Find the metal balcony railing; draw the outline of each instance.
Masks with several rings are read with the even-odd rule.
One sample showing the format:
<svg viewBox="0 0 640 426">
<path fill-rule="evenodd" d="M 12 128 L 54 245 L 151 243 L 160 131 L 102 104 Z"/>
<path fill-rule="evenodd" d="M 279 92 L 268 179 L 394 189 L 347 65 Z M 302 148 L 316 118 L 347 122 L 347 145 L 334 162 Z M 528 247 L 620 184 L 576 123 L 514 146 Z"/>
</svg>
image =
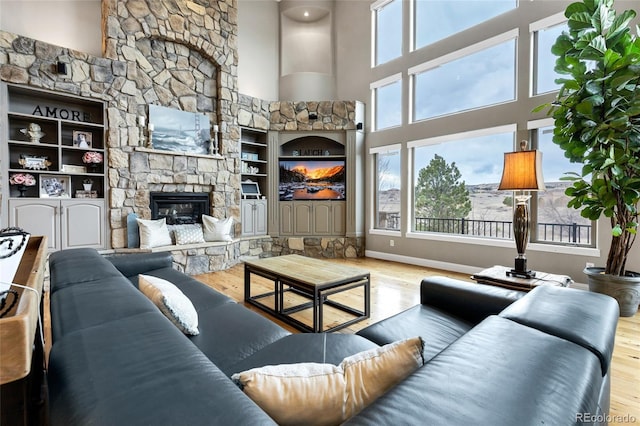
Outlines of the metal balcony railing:
<svg viewBox="0 0 640 426">
<path fill-rule="evenodd" d="M 419 232 L 434 232 L 465 235 L 491 238 L 512 239 L 512 221 L 482 220 L 459 218 L 436 218 L 416 217 L 414 231 Z M 537 241 L 557 242 L 570 244 L 591 245 L 591 225 L 572 223 L 568 224 L 556 223 L 537 223 Z M 383 229 L 400 230 L 400 214 L 389 213 L 380 218 L 379 223 Z"/>
</svg>

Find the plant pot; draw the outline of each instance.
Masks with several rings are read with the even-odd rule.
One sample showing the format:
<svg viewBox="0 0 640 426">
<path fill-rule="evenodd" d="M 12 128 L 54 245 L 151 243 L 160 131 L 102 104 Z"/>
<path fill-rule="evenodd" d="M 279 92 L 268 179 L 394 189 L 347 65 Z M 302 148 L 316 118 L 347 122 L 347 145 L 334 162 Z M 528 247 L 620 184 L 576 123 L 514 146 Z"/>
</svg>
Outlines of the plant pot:
<svg viewBox="0 0 640 426">
<path fill-rule="evenodd" d="M 92 183 L 86 184 L 87 183 L 83 184 L 84 190 L 87 191 L 91 191 L 92 187 Z"/>
<path fill-rule="evenodd" d="M 623 276 L 604 274 L 604 268 L 599 268 L 585 268 L 583 272 L 587 275 L 590 292 L 591 291 L 604 294 L 611 296 L 618 302 L 620 309 L 620 316 L 625 317 L 633 316 L 637 313 L 640 301 L 640 274 L 629 271 Z"/>
</svg>

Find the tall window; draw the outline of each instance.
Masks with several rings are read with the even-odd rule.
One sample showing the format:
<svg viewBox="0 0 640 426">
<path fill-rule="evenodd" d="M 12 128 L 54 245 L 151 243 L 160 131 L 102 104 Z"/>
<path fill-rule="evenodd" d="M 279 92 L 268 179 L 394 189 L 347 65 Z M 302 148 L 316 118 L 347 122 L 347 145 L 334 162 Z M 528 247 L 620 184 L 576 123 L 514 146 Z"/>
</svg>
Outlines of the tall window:
<svg viewBox="0 0 640 426">
<path fill-rule="evenodd" d="M 581 173 L 582 164 L 572 163 L 564 156 L 564 152 L 552 141 L 553 133 L 553 128 L 549 126 L 532 130 L 532 135 L 534 143 L 543 154 L 542 166 L 546 189 L 537 193 L 537 207 L 536 211 L 537 231 L 531 233 L 533 241 L 578 245 L 595 246 L 592 238 L 595 224 L 591 221 L 581 216 L 579 211 L 566 205 L 570 199 L 565 194 L 566 187 L 570 186 L 570 182 L 559 180 L 568 172 Z"/>
<path fill-rule="evenodd" d="M 373 24 L 375 29 L 375 44 L 373 64 L 378 65 L 400 57 L 402 53 L 402 0 L 382 0 L 374 3 L 371 8 L 374 20 Z"/>
<path fill-rule="evenodd" d="M 517 0 L 486 0 L 482 1 L 474 0 L 415 0 L 415 48 L 418 49 L 457 33 L 517 7 Z"/>
<path fill-rule="evenodd" d="M 414 97 L 413 120 L 416 121 L 505 102 L 515 100 L 515 83 L 516 45 L 514 36 L 518 31 L 514 31 L 460 51 L 434 61 L 417 66 L 408 71 L 414 75 Z"/>
<path fill-rule="evenodd" d="M 374 129 L 379 130 L 402 125 L 402 85 L 401 74 L 397 74 L 393 76 L 371 84 L 372 97 Z"/>
<path fill-rule="evenodd" d="M 414 149 L 413 180 L 414 188 L 413 231 L 468 235 L 493 238 L 510 238 L 512 215 L 512 209 L 508 199 L 508 194 L 497 190 L 502 172 L 504 152 L 513 151 L 515 126 L 504 126 L 499 128 L 458 135 L 450 135 L 439 139 L 411 142 L 409 147 Z"/>
<path fill-rule="evenodd" d="M 377 229 L 390 230 L 400 230 L 401 222 L 400 223 L 401 213 L 400 205 L 401 195 L 401 163 L 400 148 L 397 144 L 393 146 L 380 149 L 375 149 L 371 151 L 375 157 L 375 176 L 376 182 L 375 205 L 376 218 L 374 227 Z"/>
<path fill-rule="evenodd" d="M 532 93 L 536 95 L 558 90 L 559 86 L 554 81 L 560 76 L 554 71 L 556 56 L 551 53 L 551 48 L 560 34 L 568 29 L 566 22 L 559 23 L 554 25 L 553 23 L 559 20 L 565 20 L 563 13 L 532 24 L 530 27 L 534 44 L 534 51 L 535 53 L 533 67 L 534 76 Z"/>
</svg>

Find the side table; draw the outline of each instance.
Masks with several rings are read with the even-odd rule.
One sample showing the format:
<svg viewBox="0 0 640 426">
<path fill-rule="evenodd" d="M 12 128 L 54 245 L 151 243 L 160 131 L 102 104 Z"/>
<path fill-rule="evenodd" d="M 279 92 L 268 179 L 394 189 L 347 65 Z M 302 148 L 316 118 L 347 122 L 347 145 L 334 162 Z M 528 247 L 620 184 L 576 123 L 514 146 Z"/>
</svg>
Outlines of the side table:
<svg viewBox="0 0 640 426">
<path fill-rule="evenodd" d="M 536 276 L 530 279 L 508 276 L 506 272 L 512 269 L 505 266 L 497 265 L 481 271 L 471 276 L 472 279 L 481 284 L 492 285 L 527 292 L 540 285 L 564 287 L 568 287 L 574 282 L 568 275 L 559 275 L 536 271 Z"/>
</svg>

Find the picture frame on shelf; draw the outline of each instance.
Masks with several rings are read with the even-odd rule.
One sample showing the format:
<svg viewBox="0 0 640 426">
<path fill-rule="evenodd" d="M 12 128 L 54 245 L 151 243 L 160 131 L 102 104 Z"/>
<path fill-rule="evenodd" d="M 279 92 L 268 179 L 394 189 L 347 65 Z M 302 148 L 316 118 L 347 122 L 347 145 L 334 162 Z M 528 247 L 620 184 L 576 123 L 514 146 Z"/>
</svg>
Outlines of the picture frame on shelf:
<svg viewBox="0 0 640 426">
<path fill-rule="evenodd" d="M 87 131 L 75 130 L 73 132 L 73 146 L 80 148 L 92 148 L 92 133 Z"/>
<path fill-rule="evenodd" d="M 37 156 L 24 154 L 20 154 L 18 162 L 22 167 L 23 169 L 36 170 L 48 170 L 52 163 L 49 161 L 47 156 Z"/>
<path fill-rule="evenodd" d="M 39 190 L 39 194 L 40 198 L 70 198 L 70 185 L 71 181 L 70 176 L 52 175 L 40 175 Z"/>
</svg>

